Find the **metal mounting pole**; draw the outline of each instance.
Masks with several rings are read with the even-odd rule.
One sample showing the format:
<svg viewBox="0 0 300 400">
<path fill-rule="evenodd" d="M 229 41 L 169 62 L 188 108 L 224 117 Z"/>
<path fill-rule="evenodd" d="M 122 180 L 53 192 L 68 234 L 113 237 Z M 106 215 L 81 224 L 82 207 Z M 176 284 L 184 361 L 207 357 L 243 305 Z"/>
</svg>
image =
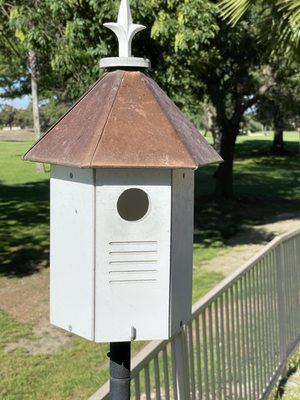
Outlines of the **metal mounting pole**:
<svg viewBox="0 0 300 400">
<path fill-rule="evenodd" d="M 108 355 L 110 359 L 110 400 L 130 400 L 130 368 L 131 346 L 131 342 L 119 342 L 115 343 L 110 343 L 110 352 Z"/>
</svg>

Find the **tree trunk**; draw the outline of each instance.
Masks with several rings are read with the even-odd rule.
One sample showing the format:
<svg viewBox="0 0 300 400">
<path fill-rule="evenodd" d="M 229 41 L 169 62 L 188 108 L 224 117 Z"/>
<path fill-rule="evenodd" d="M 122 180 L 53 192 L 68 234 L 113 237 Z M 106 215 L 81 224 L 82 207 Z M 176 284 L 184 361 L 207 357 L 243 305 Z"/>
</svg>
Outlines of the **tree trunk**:
<svg viewBox="0 0 300 400">
<path fill-rule="evenodd" d="M 220 152 L 221 157 L 223 158 L 224 162 L 220 164 L 216 172 L 215 176 L 216 180 L 215 193 L 216 196 L 221 197 L 228 199 L 232 198 L 234 194 L 233 187 L 233 167 L 236 139 L 238 130 L 239 129 L 231 125 L 226 126 L 228 127 L 223 128 L 222 133 Z"/>
<path fill-rule="evenodd" d="M 33 118 L 34 130 L 36 140 L 39 140 L 41 136 L 40 125 L 39 107 L 38 102 L 38 70 L 36 53 L 32 50 L 30 50 L 29 53 L 29 65 L 31 76 L 32 103 Z M 43 164 L 39 163 L 37 163 L 37 170 L 38 172 L 42 172 L 44 171 Z"/>
<path fill-rule="evenodd" d="M 217 123 L 215 115 L 210 118 L 210 130 L 212 134 L 213 140 L 213 146 L 215 150 L 219 153 L 220 153 L 221 145 L 221 141 L 222 133 L 221 133 L 219 125 Z"/>
<path fill-rule="evenodd" d="M 281 128 L 275 128 L 274 131 L 274 137 L 272 146 L 271 151 L 274 154 L 278 155 L 282 155 L 284 152 L 283 130 L 282 128 Z"/>
<path fill-rule="evenodd" d="M 276 110 L 274 116 L 274 136 L 273 143 L 271 149 L 271 153 L 276 155 L 280 155 L 284 153 L 284 147 L 283 134 L 284 124 L 283 119 L 280 114 L 279 110 Z"/>
<path fill-rule="evenodd" d="M 221 149 L 221 141 L 222 135 L 220 131 L 217 127 L 213 127 L 211 131 L 212 131 L 213 141 L 213 146 L 215 150 L 219 153 L 220 153 Z"/>
</svg>

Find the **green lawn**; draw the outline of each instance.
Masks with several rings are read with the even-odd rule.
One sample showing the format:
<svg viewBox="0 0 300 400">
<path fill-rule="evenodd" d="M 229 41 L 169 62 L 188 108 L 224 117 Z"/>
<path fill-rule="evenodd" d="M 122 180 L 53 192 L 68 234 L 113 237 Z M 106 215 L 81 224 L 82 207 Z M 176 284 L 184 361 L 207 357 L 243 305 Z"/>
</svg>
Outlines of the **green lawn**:
<svg viewBox="0 0 300 400">
<path fill-rule="evenodd" d="M 271 142 L 271 136 L 239 137 L 235 167 L 235 183 L 237 198 L 233 201 L 216 201 L 211 194 L 213 190 L 214 181 L 212 177 L 216 167 L 212 166 L 196 172 L 195 217 L 194 272 L 193 300 L 198 299 L 223 278 L 222 274 L 203 270 L 204 263 L 230 248 L 228 241 L 245 224 L 251 225 L 264 223 L 267 219 L 276 215 L 291 212 L 299 212 L 300 185 L 298 180 L 299 174 L 299 153 L 298 134 L 289 133 L 285 135 L 288 154 L 283 157 L 275 157 L 268 154 Z M 1 310 L 0 315 L 0 398 L 8 400 L 59 399 L 85 399 L 97 389 L 107 378 L 107 370 L 102 367 L 106 359 L 107 346 L 94 344 L 79 338 L 74 338 L 71 346 L 51 354 L 43 355 L 33 355 L 22 349 L 6 352 L 5 346 L 22 338 L 35 339 L 33 325 L 18 322 Z M 19 159 L 29 146 L 29 142 L 0 142 L 0 283 L 6 279 L 18 280 L 40 273 L 42 268 L 48 268 L 49 262 L 49 173 L 40 174 L 36 172 L 35 165 Z M 135 351 L 142 345 L 135 344 Z"/>
<path fill-rule="evenodd" d="M 282 399 L 285 400 L 299 400 L 300 396 L 300 347 L 299 345 L 295 352 L 290 359 L 288 363 L 288 374 L 289 376 L 287 381 L 282 382 L 282 384 L 279 388 L 277 392 L 274 396 L 276 400 Z"/>
</svg>

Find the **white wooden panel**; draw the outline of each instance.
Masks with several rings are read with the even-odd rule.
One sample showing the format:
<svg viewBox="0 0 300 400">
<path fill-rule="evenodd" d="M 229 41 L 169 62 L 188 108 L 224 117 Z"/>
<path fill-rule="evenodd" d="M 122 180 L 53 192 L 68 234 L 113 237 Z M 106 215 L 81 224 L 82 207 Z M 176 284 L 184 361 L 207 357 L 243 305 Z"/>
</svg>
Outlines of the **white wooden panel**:
<svg viewBox="0 0 300 400">
<path fill-rule="evenodd" d="M 51 323 L 57 326 L 70 331 L 91 340 L 94 340 L 94 200 L 95 196 L 94 181 L 94 174 L 92 169 L 82 169 L 59 166 L 51 166 L 51 235 L 50 286 L 50 315 Z"/>
<path fill-rule="evenodd" d="M 96 256 L 96 283 L 95 338 L 98 342 L 121 341 L 127 341 L 131 339 L 133 327 L 136 334 L 136 339 L 141 340 L 164 339 L 169 337 L 169 311 L 170 247 L 171 170 L 140 170 L 136 169 L 114 170 L 102 170 L 98 169 L 96 180 L 97 184 L 96 193 L 96 241 L 97 245 Z M 143 190 L 147 193 L 150 200 L 149 210 L 145 217 L 138 221 L 126 221 L 119 216 L 117 209 L 118 197 L 126 190 L 131 188 L 138 188 Z"/>
<path fill-rule="evenodd" d="M 194 170 L 173 170 L 172 183 L 172 235 L 171 258 L 171 313 L 170 317 L 171 321 L 171 335 L 175 334 L 180 328 L 181 323 L 187 323 L 191 317 L 192 299 L 192 280 L 193 258 L 193 231 L 194 209 Z"/>
</svg>

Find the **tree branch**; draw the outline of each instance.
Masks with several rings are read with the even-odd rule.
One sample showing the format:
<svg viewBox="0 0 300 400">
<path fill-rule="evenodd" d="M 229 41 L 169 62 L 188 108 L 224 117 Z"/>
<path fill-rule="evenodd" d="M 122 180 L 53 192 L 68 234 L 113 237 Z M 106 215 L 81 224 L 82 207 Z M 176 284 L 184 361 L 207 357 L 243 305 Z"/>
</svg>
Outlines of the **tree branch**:
<svg viewBox="0 0 300 400">
<path fill-rule="evenodd" d="M 244 102 L 243 107 L 243 112 L 244 112 L 255 104 L 256 104 L 260 97 L 264 95 L 271 87 L 275 85 L 276 81 L 276 74 L 274 74 L 270 66 L 266 66 L 263 68 L 263 72 L 267 78 L 266 82 L 262 85 L 260 87 L 255 95 L 250 99 Z"/>
</svg>

